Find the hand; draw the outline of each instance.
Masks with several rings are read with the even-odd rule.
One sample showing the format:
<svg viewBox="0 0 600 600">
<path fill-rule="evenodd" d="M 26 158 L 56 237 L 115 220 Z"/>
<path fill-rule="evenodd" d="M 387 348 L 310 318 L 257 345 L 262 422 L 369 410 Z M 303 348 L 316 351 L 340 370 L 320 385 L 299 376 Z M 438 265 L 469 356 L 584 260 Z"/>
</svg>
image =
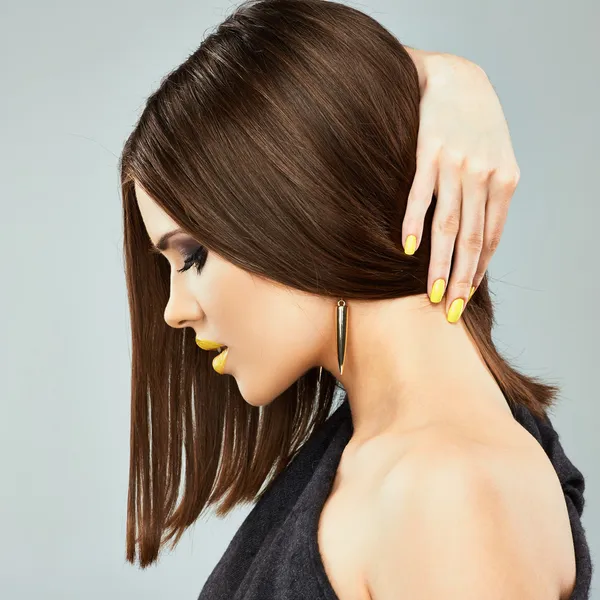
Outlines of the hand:
<svg viewBox="0 0 600 600">
<path fill-rule="evenodd" d="M 425 215 L 435 193 L 437 200 L 432 222 L 431 257 L 427 287 L 431 302 L 440 302 L 446 291 L 446 313 L 450 322 L 458 321 L 466 304 L 482 279 L 502 234 L 510 201 L 519 181 L 520 173 L 513 151 L 508 127 L 498 98 L 484 71 L 477 65 L 461 57 L 445 54 L 426 53 L 424 64 L 426 75 L 420 106 L 420 124 L 417 146 L 417 169 L 408 200 L 402 235 L 406 254 L 414 254 L 422 235 Z M 451 279 L 448 283 L 451 259 L 456 252 Z"/>
</svg>

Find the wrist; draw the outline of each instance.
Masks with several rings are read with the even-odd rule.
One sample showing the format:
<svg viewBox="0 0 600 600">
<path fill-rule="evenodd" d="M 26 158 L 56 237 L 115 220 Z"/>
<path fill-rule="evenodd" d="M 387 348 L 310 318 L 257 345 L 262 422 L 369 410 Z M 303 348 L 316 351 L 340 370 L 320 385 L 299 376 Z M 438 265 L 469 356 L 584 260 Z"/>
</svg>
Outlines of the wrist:
<svg viewBox="0 0 600 600">
<path fill-rule="evenodd" d="M 485 72 L 480 66 L 466 58 L 456 55 L 445 53 L 429 53 L 425 65 L 427 82 L 431 83 L 438 82 L 445 83 L 449 80 L 453 80 L 458 76 L 465 76 L 472 78 L 476 75 L 480 75 L 485 76 Z"/>
<path fill-rule="evenodd" d="M 415 65 L 418 75 L 421 94 L 424 92 L 427 82 L 428 72 L 428 56 L 434 53 L 406 46 L 404 47 Z"/>
<path fill-rule="evenodd" d="M 413 61 L 417 69 L 421 94 L 423 94 L 428 83 L 432 81 L 443 80 L 454 75 L 458 69 L 462 70 L 467 69 L 485 74 L 482 68 L 475 63 L 461 56 L 440 52 L 427 51 L 404 46 L 405 49 Z"/>
</svg>

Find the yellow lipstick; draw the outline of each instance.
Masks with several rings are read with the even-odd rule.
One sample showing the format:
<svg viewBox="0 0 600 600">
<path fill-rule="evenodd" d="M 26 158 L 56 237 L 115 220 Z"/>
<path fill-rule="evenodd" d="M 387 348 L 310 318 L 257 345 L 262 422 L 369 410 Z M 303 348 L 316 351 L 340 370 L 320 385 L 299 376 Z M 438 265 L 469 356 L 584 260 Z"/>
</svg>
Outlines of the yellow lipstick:
<svg viewBox="0 0 600 600">
<path fill-rule="evenodd" d="M 196 339 L 196 344 L 201 348 L 205 350 L 213 350 L 221 348 L 219 347 L 224 347 L 225 345 L 221 343 L 212 341 L 210 340 L 204 340 L 197 338 Z"/>
<path fill-rule="evenodd" d="M 224 349 L 212 360 L 212 365 L 214 370 L 221 375 L 224 374 L 224 369 L 228 354 L 229 349 L 222 343 L 196 338 L 196 344 L 201 348 L 205 350 L 209 350 Z"/>
<path fill-rule="evenodd" d="M 225 348 L 225 350 L 215 357 L 212 362 L 213 369 L 218 373 L 222 375 L 224 374 L 224 370 L 229 350 L 229 348 Z"/>
</svg>

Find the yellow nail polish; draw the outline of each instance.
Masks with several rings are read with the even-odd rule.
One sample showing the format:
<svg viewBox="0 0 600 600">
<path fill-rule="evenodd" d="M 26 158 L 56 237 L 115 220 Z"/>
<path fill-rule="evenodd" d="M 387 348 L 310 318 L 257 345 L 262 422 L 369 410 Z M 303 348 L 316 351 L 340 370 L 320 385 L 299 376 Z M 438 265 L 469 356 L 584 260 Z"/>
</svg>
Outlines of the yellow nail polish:
<svg viewBox="0 0 600 600">
<path fill-rule="evenodd" d="M 434 282 L 430 298 L 431 302 L 435 303 L 439 303 L 442 299 L 444 294 L 445 288 L 445 280 L 441 278 Z"/>
<path fill-rule="evenodd" d="M 464 306 L 464 299 L 460 298 L 456 298 L 452 303 L 448 312 L 447 320 L 452 323 L 456 323 L 459 319 L 462 313 Z"/>
<path fill-rule="evenodd" d="M 416 236 L 414 235 L 409 235 L 406 240 L 405 243 L 405 254 L 409 255 L 413 255 L 415 251 L 416 247 Z"/>
<path fill-rule="evenodd" d="M 469 297 L 468 299 L 470 300 L 474 293 L 476 288 L 473 286 L 472 285 L 470 292 Z"/>
</svg>

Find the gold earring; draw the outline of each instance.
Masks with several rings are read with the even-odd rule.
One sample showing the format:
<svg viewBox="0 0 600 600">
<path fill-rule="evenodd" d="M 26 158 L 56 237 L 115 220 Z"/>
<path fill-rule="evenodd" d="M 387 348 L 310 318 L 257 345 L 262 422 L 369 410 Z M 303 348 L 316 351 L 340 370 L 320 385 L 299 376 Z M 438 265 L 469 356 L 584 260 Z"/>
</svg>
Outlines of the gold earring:
<svg viewBox="0 0 600 600">
<path fill-rule="evenodd" d="M 348 320 L 347 311 L 348 307 L 343 299 L 340 299 L 337 304 L 337 317 L 336 321 L 337 329 L 337 348 L 338 364 L 340 372 L 340 375 L 343 374 L 343 370 L 346 352 L 347 338 L 347 328 Z"/>
</svg>

